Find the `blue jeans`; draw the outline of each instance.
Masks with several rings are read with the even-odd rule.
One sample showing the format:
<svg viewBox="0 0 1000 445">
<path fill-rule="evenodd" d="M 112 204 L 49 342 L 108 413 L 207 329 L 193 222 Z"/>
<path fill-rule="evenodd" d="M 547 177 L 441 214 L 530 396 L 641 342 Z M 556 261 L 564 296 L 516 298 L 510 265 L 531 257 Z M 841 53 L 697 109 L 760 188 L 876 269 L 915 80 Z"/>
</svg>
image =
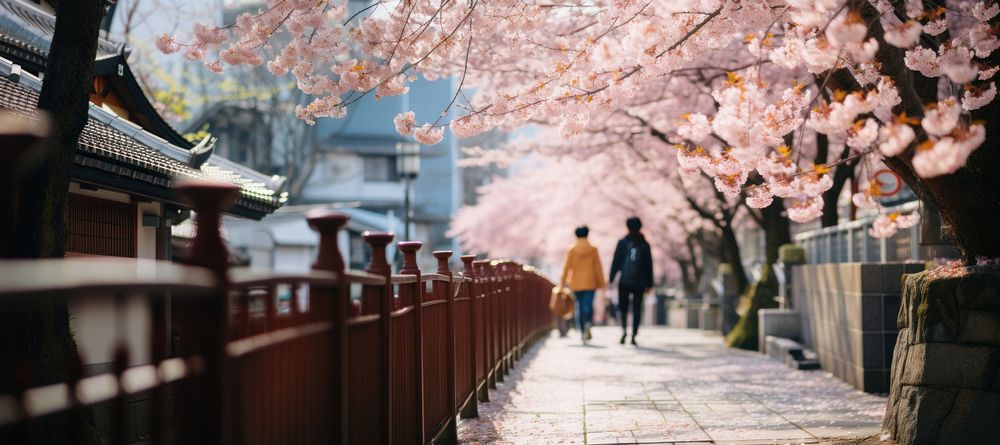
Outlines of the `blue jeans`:
<svg viewBox="0 0 1000 445">
<path fill-rule="evenodd" d="M 573 291 L 576 301 L 578 323 L 580 328 L 581 332 L 585 331 L 587 326 L 593 325 L 594 308 L 593 303 L 595 294 L 595 290 L 582 290 L 580 291 Z"/>
</svg>

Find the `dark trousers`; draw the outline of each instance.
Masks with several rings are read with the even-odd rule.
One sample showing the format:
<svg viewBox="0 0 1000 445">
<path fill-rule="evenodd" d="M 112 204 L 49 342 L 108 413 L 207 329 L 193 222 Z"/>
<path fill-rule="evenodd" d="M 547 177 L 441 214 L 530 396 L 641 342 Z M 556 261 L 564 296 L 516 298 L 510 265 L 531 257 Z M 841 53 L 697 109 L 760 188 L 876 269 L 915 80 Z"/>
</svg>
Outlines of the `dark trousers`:
<svg viewBox="0 0 1000 445">
<path fill-rule="evenodd" d="M 632 326 L 632 335 L 636 336 L 642 316 L 643 301 L 644 289 L 638 288 L 633 288 L 619 285 L 619 296 L 618 311 L 620 315 L 621 324 L 624 333 L 627 333 L 627 319 L 630 305 L 633 313 Z"/>
<path fill-rule="evenodd" d="M 573 292 L 576 300 L 577 317 L 581 333 L 585 332 L 587 327 L 593 325 L 593 318 L 594 314 L 593 303 L 596 290 L 581 290 Z"/>
</svg>

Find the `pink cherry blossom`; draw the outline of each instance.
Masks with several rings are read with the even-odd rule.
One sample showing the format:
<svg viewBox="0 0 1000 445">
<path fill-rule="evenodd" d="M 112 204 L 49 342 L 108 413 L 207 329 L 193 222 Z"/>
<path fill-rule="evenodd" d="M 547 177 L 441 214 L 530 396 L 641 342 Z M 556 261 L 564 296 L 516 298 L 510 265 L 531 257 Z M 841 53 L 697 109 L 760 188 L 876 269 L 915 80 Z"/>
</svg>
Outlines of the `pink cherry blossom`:
<svg viewBox="0 0 1000 445">
<path fill-rule="evenodd" d="M 907 51 L 904 58 L 905 65 L 910 69 L 917 71 L 927 77 L 938 77 L 941 73 L 941 68 L 939 63 L 937 54 L 934 50 L 918 46 L 917 47 Z"/>
<path fill-rule="evenodd" d="M 983 141 L 983 127 L 970 124 L 995 97 L 995 62 L 987 58 L 998 48 L 995 1 L 971 1 L 925 11 L 924 2 L 872 0 L 869 5 L 847 4 L 842 0 L 790 0 L 779 5 L 759 0 L 735 2 L 638 2 L 619 0 L 572 8 L 532 0 L 477 2 L 380 2 L 373 13 L 349 17 L 348 2 L 268 0 L 221 27 L 193 24 L 183 36 L 158 35 L 156 45 L 160 50 L 207 62 L 210 71 L 267 64 L 267 74 L 286 76 L 308 98 L 294 113 L 307 123 L 345 116 L 350 104 L 369 94 L 376 98 L 409 94 L 408 85 L 417 79 L 448 79 L 460 88 L 435 122 L 418 127 L 413 112 L 399 114 L 392 120 L 397 132 L 426 144 L 442 142 L 446 125 L 455 137 L 466 138 L 491 130 L 512 131 L 531 125 L 547 137 L 505 148 L 503 154 L 480 149 L 474 155 L 505 162 L 532 153 L 577 159 L 608 155 L 622 169 L 685 179 L 693 187 L 713 193 L 710 182 L 732 202 L 745 195 L 747 204 L 765 205 L 776 196 L 788 199 L 788 212 L 800 221 L 815 217 L 822 207 L 820 196 L 833 176 L 821 174 L 845 145 L 868 166 L 882 157 L 899 156 L 915 145 L 913 164 L 918 176 L 930 177 L 956 171 Z M 916 129 L 913 119 L 894 116 L 904 108 L 914 113 L 911 86 L 896 75 L 900 65 L 931 78 L 945 77 Z M 860 89 L 847 82 L 816 82 L 841 69 L 856 79 Z M 828 159 L 813 159 L 820 134 L 831 143 Z M 881 15 L 875 22 L 861 17 L 862 9 L 874 6 Z M 921 34 L 946 36 L 948 40 L 925 39 L 919 47 Z M 881 44 L 906 49 L 888 51 Z M 682 148 L 671 153 L 671 143 Z"/>
<path fill-rule="evenodd" d="M 884 37 L 886 42 L 901 48 L 909 48 L 917 43 L 922 32 L 922 28 L 918 21 L 910 20 L 906 22 L 887 28 Z"/>
<path fill-rule="evenodd" d="M 394 122 L 397 133 L 403 136 L 410 136 L 414 134 L 415 122 L 415 113 L 412 111 L 404 113 L 398 113 L 394 119 Z"/>
<path fill-rule="evenodd" d="M 413 133 L 414 139 L 422 144 L 429 145 L 433 145 L 438 143 L 443 139 L 444 129 L 439 127 L 435 128 L 428 124 L 422 126 L 415 129 Z"/>
<path fill-rule="evenodd" d="M 976 56 L 982 58 L 986 58 L 995 50 L 1000 46 L 1000 40 L 991 26 L 987 23 L 981 23 L 972 27 L 969 32 L 969 41 Z"/>
<path fill-rule="evenodd" d="M 963 95 L 962 104 L 962 108 L 968 111 L 975 110 L 987 105 L 995 99 L 997 91 L 994 82 L 989 82 L 987 88 L 983 89 L 967 89 Z"/>
<path fill-rule="evenodd" d="M 929 35 L 936 36 L 944 32 L 947 28 L 947 20 L 943 17 L 930 21 L 923 26 L 923 31 Z"/>
<path fill-rule="evenodd" d="M 993 18 L 1000 10 L 1000 5 L 994 1 L 988 1 L 982 0 L 977 2 L 976 2 L 971 11 L 975 19 L 981 22 L 985 22 Z"/>
<path fill-rule="evenodd" d="M 919 215 L 916 211 L 908 214 L 893 213 L 886 215 L 879 215 L 872 223 L 869 233 L 876 238 L 888 238 L 895 234 L 898 230 L 913 227 L 919 220 Z"/>
<path fill-rule="evenodd" d="M 834 48 L 840 48 L 846 45 L 854 44 L 858 44 L 862 42 L 867 32 L 867 27 L 862 20 L 859 14 L 846 8 L 845 12 L 840 14 L 827 25 L 825 34 L 827 39 Z"/>
<path fill-rule="evenodd" d="M 857 124 L 848 130 L 848 135 L 847 144 L 852 148 L 860 151 L 870 146 L 875 141 L 878 136 L 879 124 L 872 119 L 866 119 L 863 121 L 859 121 L 859 125 Z"/>
<path fill-rule="evenodd" d="M 833 180 L 831 176 L 827 174 L 807 174 L 798 178 L 799 182 L 798 186 L 804 195 L 811 197 L 821 197 L 822 193 L 830 189 L 833 185 Z"/>
<path fill-rule="evenodd" d="M 879 215 L 873 222 L 869 230 L 870 235 L 875 238 L 888 238 L 895 234 L 898 230 L 898 228 L 894 222 L 884 215 Z"/>
<path fill-rule="evenodd" d="M 941 55 L 939 59 L 939 63 L 941 67 L 941 71 L 953 81 L 957 83 L 964 83 L 974 80 L 978 75 L 978 68 L 973 65 L 971 60 L 973 55 L 972 51 L 962 45 L 945 50 Z"/>
<path fill-rule="evenodd" d="M 879 149 L 884 157 L 892 157 L 901 154 L 915 138 L 915 133 L 911 127 L 904 123 L 891 123 L 882 127 L 879 133 Z"/>
<path fill-rule="evenodd" d="M 163 33 L 156 37 L 155 42 L 157 49 L 165 54 L 171 54 L 177 52 L 179 49 L 179 47 L 172 37 L 168 33 Z"/>
<path fill-rule="evenodd" d="M 822 216 L 823 201 L 821 197 L 814 197 L 796 201 L 786 209 L 789 219 L 796 222 L 803 223 L 811 221 Z"/>
<path fill-rule="evenodd" d="M 676 128 L 678 135 L 686 139 L 696 143 L 702 143 L 711 133 L 712 129 L 708 117 L 700 113 L 695 113 L 686 117 L 685 122 Z"/>
<path fill-rule="evenodd" d="M 754 185 L 746 187 L 746 202 L 749 207 L 754 208 L 764 208 L 770 206 L 773 201 L 773 196 L 770 191 L 768 186 L 766 184 L 762 185 Z"/>
<path fill-rule="evenodd" d="M 958 123 L 962 110 L 960 105 L 952 99 L 948 99 L 932 104 L 929 109 L 925 111 L 925 115 L 921 122 L 921 126 L 929 135 L 938 136 L 942 136 L 951 132 Z"/>
<path fill-rule="evenodd" d="M 452 120 L 450 124 L 450 128 L 453 134 L 459 138 L 466 138 L 474 136 L 487 130 L 487 126 L 481 116 L 475 115 L 469 115 Z"/>
<path fill-rule="evenodd" d="M 852 201 L 854 205 L 860 209 L 872 209 L 877 208 L 878 204 L 873 197 L 869 194 L 865 192 L 860 192 L 852 194 Z"/>
<path fill-rule="evenodd" d="M 915 172 L 922 177 L 927 178 L 953 173 L 964 165 L 969 155 L 981 145 L 985 139 L 985 128 L 981 125 L 971 125 L 968 129 L 959 128 L 949 136 L 941 138 L 935 141 L 930 141 L 929 147 L 919 147 L 913 158 L 912 162 Z"/>
</svg>

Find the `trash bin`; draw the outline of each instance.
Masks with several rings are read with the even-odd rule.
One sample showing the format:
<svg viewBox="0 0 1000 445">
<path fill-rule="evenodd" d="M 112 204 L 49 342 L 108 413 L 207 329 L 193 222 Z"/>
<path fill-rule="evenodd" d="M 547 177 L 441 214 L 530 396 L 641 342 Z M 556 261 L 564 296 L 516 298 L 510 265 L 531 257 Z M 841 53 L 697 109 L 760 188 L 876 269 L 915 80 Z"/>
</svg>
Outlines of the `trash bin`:
<svg viewBox="0 0 1000 445">
<path fill-rule="evenodd" d="M 654 309 L 654 325 L 667 325 L 667 306 L 666 301 L 668 297 L 663 294 L 657 294 Z"/>
</svg>

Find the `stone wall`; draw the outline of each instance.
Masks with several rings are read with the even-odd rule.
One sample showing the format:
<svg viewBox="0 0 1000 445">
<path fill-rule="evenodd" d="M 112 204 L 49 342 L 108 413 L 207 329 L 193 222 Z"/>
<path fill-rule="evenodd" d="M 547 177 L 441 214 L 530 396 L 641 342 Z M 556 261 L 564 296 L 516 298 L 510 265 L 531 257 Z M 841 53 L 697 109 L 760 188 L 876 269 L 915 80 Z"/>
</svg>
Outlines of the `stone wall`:
<svg viewBox="0 0 1000 445">
<path fill-rule="evenodd" d="M 923 264 L 891 264 L 831 263 L 792 266 L 792 307 L 798 309 L 802 316 L 802 343 L 817 353 L 822 368 L 865 392 L 884 393 L 889 389 L 890 366 L 897 333 L 896 318 L 900 303 L 902 274 L 923 270 Z"/>
<path fill-rule="evenodd" d="M 1000 438 L 1000 270 L 979 271 L 960 277 L 934 277 L 927 273 L 916 274 L 907 277 L 902 303 L 897 322 L 900 329 L 892 362 L 892 384 L 886 418 L 886 428 L 898 442 L 906 444 L 939 443 L 996 443 Z"/>
</svg>

